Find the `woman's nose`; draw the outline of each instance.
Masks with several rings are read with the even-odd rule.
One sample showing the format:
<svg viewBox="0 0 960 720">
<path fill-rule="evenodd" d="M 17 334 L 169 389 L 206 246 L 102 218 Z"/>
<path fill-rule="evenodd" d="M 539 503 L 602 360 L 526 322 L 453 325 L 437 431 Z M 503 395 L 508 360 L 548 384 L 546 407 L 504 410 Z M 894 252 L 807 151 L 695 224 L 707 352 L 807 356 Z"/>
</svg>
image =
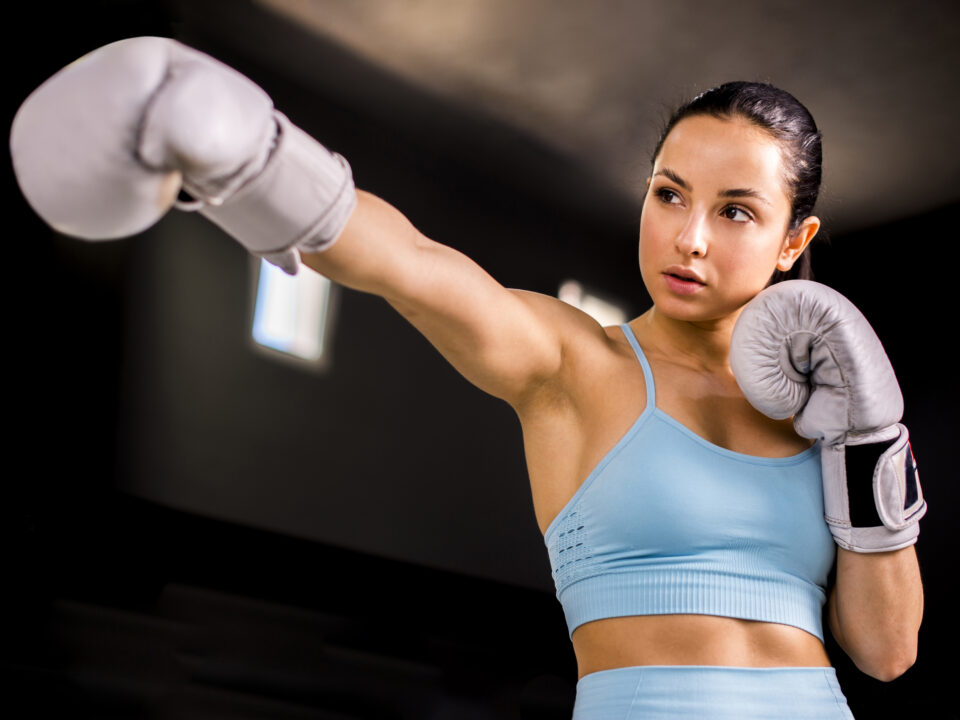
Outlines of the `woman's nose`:
<svg viewBox="0 0 960 720">
<path fill-rule="evenodd" d="M 708 245 L 707 240 L 707 229 L 705 219 L 691 214 L 675 238 L 675 246 L 682 254 L 698 257 L 702 257 L 706 255 Z"/>
</svg>

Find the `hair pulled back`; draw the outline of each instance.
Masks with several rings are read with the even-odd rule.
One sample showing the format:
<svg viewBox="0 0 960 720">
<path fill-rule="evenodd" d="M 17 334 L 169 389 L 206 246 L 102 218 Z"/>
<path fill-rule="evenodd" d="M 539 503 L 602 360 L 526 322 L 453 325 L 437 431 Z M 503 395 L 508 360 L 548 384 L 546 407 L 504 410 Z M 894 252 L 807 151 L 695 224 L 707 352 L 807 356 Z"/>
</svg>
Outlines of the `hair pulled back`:
<svg viewBox="0 0 960 720">
<path fill-rule="evenodd" d="M 722 84 L 700 94 L 674 111 L 662 130 L 650 162 L 655 162 L 669 133 L 682 120 L 692 116 L 707 115 L 722 119 L 740 117 L 767 131 L 777 140 L 780 146 L 791 209 L 788 232 L 795 232 L 804 219 L 812 215 L 819 194 L 822 177 L 822 139 L 811 112 L 791 94 L 767 83 L 736 81 Z M 813 279 L 808 248 L 788 272 L 775 271 L 771 283 L 793 278 Z"/>
</svg>

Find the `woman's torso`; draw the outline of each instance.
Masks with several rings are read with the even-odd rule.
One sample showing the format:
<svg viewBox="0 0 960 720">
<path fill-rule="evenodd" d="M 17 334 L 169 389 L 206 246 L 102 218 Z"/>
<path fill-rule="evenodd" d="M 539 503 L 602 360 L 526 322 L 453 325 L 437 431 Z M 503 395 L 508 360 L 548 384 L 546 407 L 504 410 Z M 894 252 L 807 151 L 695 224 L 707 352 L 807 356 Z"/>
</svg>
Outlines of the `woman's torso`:
<svg viewBox="0 0 960 720">
<path fill-rule="evenodd" d="M 521 413 L 529 474 L 537 521 L 543 534 L 599 461 L 629 429 L 646 406 L 647 393 L 642 369 L 621 328 L 606 328 L 604 338 L 580 344 L 571 358 L 563 393 L 539 398 L 537 406 Z M 781 624 L 706 615 L 649 615 L 611 618 L 585 623 L 571 635 L 580 675 L 601 670 L 638 665 L 720 665 L 753 667 L 830 666 L 822 641 L 800 628 Z M 811 442 L 796 435 L 789 421 L 773 421 L 753 409 L 742 396 L 731 374 L 721 378 L 644 348 L 655 378 L 656 407 L 707 441 L 735 452 L 762 457 L 788 457 L 807 450 Z M 642 331 L 637 333 L 639 342 L 644 343 Z"/>
</svg>

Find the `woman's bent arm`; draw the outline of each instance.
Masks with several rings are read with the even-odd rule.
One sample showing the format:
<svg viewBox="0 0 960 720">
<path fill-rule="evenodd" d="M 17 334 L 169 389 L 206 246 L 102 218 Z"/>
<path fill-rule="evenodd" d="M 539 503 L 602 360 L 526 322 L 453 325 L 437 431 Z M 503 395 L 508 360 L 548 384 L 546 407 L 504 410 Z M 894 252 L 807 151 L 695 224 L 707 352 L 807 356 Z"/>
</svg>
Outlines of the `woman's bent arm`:
<svg viewBox="0 0 960 720">
<path fill-rule="evenodd" d="M 481 389 L 517 407 L 534 388 L 557 376 L 561 361 L 561 330 L 550 316 L 550 309 L 561 300 L 506 289 L 464 254 L 426 238 L 395 208 L 370 193 L 358 191 L 358 204 L 337 242 L 323 253 L 302 255 L 304 263 L 333 281 L 353 289 L 380 295 L 410 321 L 462 375 Z"/>
<path fill-rule="evenodd" d="M 890 681 L 903 674 L 916 661 L 918 634 L 923 612 L 923 591 L 915 549 L 912 545 L 896 551 L 879 553 L 857 553 L 838 548 L 836 582 L 829 600 L 828 613 L 830 628 L 838 643 L 860 670 L 879 680 Z"/>
</svg>

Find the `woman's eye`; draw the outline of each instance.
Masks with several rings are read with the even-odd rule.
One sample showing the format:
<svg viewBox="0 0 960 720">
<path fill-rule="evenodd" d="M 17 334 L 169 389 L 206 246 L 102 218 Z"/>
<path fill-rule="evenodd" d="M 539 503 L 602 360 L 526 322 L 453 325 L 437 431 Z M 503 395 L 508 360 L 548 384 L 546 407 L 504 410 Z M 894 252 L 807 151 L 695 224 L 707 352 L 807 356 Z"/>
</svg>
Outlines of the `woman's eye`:
<svg viewBox="0 0 960 720">
<path fill-rule="evenodd" d="M 721 214 L 726 218 L 735 222 L 739 222 L 744 223 L 752 220 L 752 216 L 742 208 L 735 206 L 728 206 L 721 211 Z"/>
<path fill-rule="evenodd" d="M 676 204 L 679 200 L 679 198 L 675 192 L 667 188 L 659 188 L 654 194 L 663 202 L 667 204 Z"/>
</svg>

